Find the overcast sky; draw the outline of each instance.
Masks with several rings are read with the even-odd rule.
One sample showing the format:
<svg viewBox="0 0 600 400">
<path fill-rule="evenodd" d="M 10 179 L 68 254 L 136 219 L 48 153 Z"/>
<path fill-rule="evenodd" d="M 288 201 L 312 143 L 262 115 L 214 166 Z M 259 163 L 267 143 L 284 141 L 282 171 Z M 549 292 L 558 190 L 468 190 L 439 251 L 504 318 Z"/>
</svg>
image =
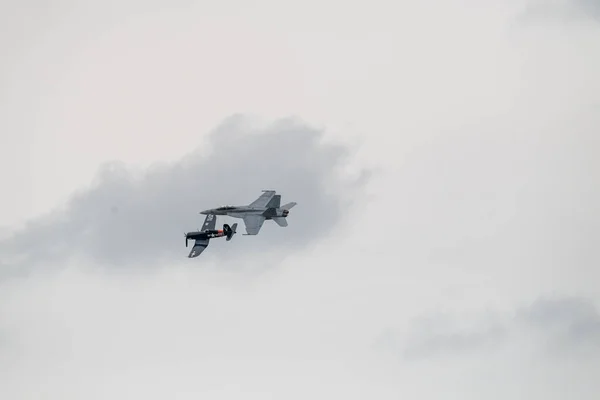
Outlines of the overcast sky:
<svg viewBox="0 0 600 400">
<path fill-rule="evenodd" d="M 600 11 L 595 0 L 481 2 L 445 0 L 421 2 L 380 1 L 218 2 L 124 0 L 106 3 L 15 1 L 0 4 L 0 178 L 4 185 L 0 202 L 0 398 L 21 399 L 287 398 L 540 399 L 595 399 L 600 391 L 600 281 L 598 244 L 600 237 L 600 137 Z M 263 189 L 277 189 L 284 203 L 296 200 L 285 229 L 267 221 L 258 237 L 237 235 L 231 242 L 215 239 L 201 257 L 187 260 L 183 233 L 200 227 L 203 208 L 252 202 Z M 220 217 L 220 223 L 243 221 Z"/>
</svg>

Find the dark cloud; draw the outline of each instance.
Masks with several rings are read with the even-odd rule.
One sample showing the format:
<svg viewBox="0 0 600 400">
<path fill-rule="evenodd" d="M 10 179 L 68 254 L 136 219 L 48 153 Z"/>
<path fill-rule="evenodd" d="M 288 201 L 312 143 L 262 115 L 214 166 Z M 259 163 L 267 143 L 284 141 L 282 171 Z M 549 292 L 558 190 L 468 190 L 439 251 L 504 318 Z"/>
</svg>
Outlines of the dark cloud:
<svg viewBox="0 0 600 400">
<path fill-rule="evenodd" d="M 572 297 L 558 297 L 556 298 L 541 298 L 529 305 L 517 309 L 514 317 L 495 315 L 484 313 L 481 319 L 466 321 L 450 317 L 446 315 L 428 316 L 415 320 L 406 335 L 400 335 L 389 330 L 384 332 L 378 339 L 378 347 L 386 349 L 408 360 L 420 360 L 446 356 L 459 356 L 471 354 L 475 351 L 494 351 L 504 346 L 517 346 L 521 343 L 527 343 L 533 336 L 534 352 L 540 351 L 549 356 L 560 356 L 591 355 L 595 357 L 600 349 L 600 314 L 594 303 L 584 298 Z"/>
<path fill-rule="evenodd" d="M 517 313 L 517 321 L 544 334 L 549 340 L 549 348 L 560 351 L 569 351 L 582 349 L 589 350 L 593 349 L 600 350 L 600 314 L 596 306 L 587 299 L 575 297 L 567 297 L 563 298 L 543 298 L 539 299 L 529 306 L 521 309 Z"/>
<path fill-rule="evenodd" d="M 533 22 L 537 20 L 549 18 L 566 22 L 575 22 L 585 18 L 600 22 L 600 0 L 566 0 L 562 2 L 549 2 L 541 0 L 529 2 L 523 12 L 519 15 L 519 19 L 525 22 Z"/>
<path fill-rule="evenodd" d="M 392 346 L 395 353 L 407 360 L 420 360 L 443 356 L 453 356 L 459 354 L 467 354 L 477 351 L 493 349 L 503 342 L 507 333 L 506 328 L 499 321 L 480 321 L 476 324 L 470 326 L 457 323 L 453 318 L 438 315 L 418 318 L 414 320 L 406 336 L 402 340 L 391 331 L 386 331 L 379 339 L 378 346 L 381 350 L 382 345 Z"/>
<path fill-rule="evenodd" d="M 600 23 L 600 0 L 572 0 L 575 5 L 579 7 L 589 16 L 599 21 Z"/>
<path fill-rule="evenodd" d="M 413 337 L 406 346 L 403 353 L 404 357 L 408 359 L 420 359 L 443 355 L 445 354 L 450 355 L 457 353 L 469 353 L 478 350 L 489 349 L 493 348 L 501 342 L 504 338 L 506 333 L 504 328 L 500 326 L 492 326 L 474 330 L 461 330 L 437 333 L 425 333 L 418 337 Z"/>
<path fill-rule="evenodd" d="M 349 179 L 340 174 L 351 158 L 351 149 L 343 145 L 323 143 L 323 132 L 292 119 L 279 120 L 261 129 L 253 128 L 244 116 L 232 116 L 210 134 L 207 142 L 178 162 L 167 164 L 158 164 L 145 171 L 130 171 L 122 163 L 111 163 L 103 166 L 92 186 L 75 194 L 63 209 L 31 222 L 11 238 L 0 242 L 5 272 L 8 265 L 26 265 L 61 261 L 72 255 L 85 256 L 106 265 L 117 266 L 136 263 L 149 264 L 184 259 L 190 250 L 185 248 L 184 232 L 199 228 L 204 217 L 199 211 L 225 204 L 248 204 L 260 194 L 262 189 L 276 189 L 282 196 L 282 203 L 293 201 L 298 203 L 288 216 L 289 227 L 281 228 L 271 221 L 266 221 L 259 236 L 244 236 L 243 220 L 229 219 L 240 224 L 239 233 L 232 242 L 214 240 L 202 259 L 230 260 L 256 253 L 286 252 L 301 249 L 323 237 L 334 228 L 349 207 L 362 200 L 361 194 L 369 175 L 365 170 L 358 178 Z M 220 217 L 218 225 L 228 220 Z"/>
</svg>

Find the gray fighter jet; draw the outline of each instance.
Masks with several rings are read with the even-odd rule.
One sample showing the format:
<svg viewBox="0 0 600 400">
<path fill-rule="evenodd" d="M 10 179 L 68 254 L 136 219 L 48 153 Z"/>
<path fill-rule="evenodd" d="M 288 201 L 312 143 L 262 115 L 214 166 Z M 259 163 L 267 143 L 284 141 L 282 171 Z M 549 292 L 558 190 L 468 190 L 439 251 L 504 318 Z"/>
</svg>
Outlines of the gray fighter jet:
<svg viewBox="0 0 600 400">
<path fill-rule="evenodd" d="M 195 243 L 188 256 L 190 259 L 198 256 L 208 247 L 210 239 L 225 236 L 227 241 L 231 240 L 234 234 L 236 234 L 237 222 L 230 227 L 228 224 L 224 224 L 222 230 L 215 229 L 217 216 L 213 214 L 208 214 L 205 219 L 202 232 L 199 230 L 195 232 L 189 232 L 185 234 L 186 242 L 186 247 L 188 247 L 188 240 L 195 240 Z"/>
<path fill-rule="evenodd" d="M 293 201 L 280 207 L 281 195 L 276 194 L 275 190 L 263 190 L 263 194 L 254 201 L 248 205 L 242 206 L 224 206 L 199 212 L 206 215 L 227 215 L 231 217 L 244 219 L 246 231 L 246 235 L 257 235 L 259 232 L 265 220 L 272 220 L 282 227 L 286 227 L 288 224 L 286 219 L 289 213 L 289 210 L 297 204 Z"/>
</svg>

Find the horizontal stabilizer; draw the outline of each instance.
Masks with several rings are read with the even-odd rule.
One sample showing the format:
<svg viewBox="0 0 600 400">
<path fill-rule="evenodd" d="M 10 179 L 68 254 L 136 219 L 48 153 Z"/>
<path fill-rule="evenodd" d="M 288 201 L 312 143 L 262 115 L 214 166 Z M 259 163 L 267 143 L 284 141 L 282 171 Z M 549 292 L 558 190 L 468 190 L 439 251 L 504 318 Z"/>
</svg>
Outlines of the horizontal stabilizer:
<svg viewBox="0 0 600 400">
<path fill-rule="evenodd" d="M 288 226 L 288 223 L 286 218 L 282 217 L 273 217 L 272 220 L 276 222 L 279 226 L 284 227 Z"/>
</svg>

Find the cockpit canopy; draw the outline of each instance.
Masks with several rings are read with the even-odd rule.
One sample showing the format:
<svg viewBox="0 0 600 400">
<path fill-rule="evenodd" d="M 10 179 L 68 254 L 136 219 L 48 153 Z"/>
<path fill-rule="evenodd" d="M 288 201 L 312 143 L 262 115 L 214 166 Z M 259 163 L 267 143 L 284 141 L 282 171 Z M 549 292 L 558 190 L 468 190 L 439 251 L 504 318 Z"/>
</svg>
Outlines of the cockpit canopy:
<svg viewBox="0 0 600 400">
<path fill-rule="evenodd" d="M 224 206 L 219 207 L 215 210 L 222 211 L 227 210 L 231 210 L 235 208 L 235 207 L 230 205 L 226 205 Z"/>
</svg>

